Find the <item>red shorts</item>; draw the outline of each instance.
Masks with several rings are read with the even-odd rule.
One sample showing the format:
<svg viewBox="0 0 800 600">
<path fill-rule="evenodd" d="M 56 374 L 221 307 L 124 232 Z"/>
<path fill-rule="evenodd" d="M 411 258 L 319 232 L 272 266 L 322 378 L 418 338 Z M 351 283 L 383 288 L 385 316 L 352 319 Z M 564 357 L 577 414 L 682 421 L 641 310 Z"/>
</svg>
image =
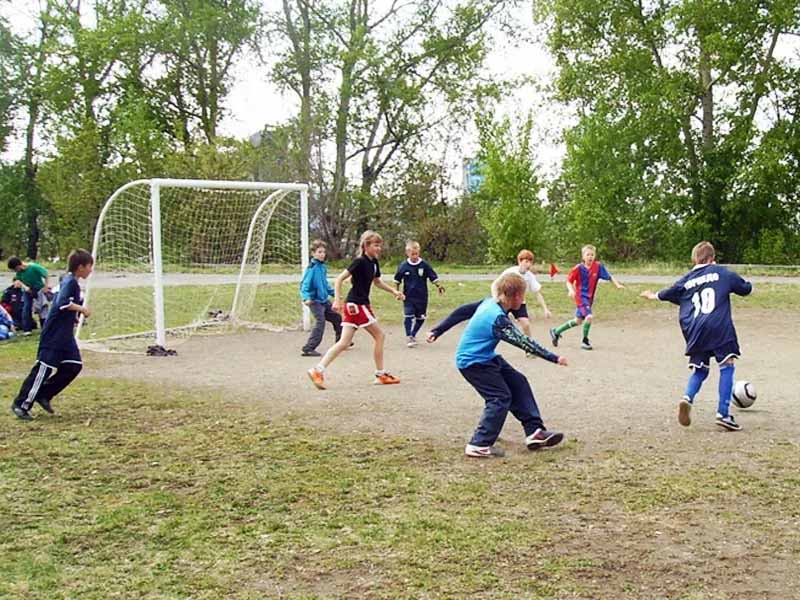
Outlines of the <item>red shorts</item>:
<svg viewBox="0 0 800 600">
<path fill-rule="evenodd" d="M 363 305 L 351 303 L 345 303 L 343 313 L 343 321 L 342 325 L 357 328 L 363 328 L 377 322 L 377 318 L 373 312 L 370 305 Z"/>
</svg>

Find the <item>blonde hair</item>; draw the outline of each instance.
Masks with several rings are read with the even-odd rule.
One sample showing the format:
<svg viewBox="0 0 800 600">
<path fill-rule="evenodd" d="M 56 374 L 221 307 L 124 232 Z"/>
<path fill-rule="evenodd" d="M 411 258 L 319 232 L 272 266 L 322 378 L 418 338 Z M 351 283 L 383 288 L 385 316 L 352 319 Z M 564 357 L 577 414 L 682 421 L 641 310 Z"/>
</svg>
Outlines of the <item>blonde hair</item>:
<svg viewBox="0 0 800 600">
<path fill-rule="evenodd" d="M 518 263 L 524 260 L 527 260 L 533 262 L 534 260 L 534 254 L 531 250 L 523 249 L 518 253 L 517 258 Z"/>
<path fill-rule="evenodd" d="M 360 237 L 359 246 L 359 256 L 365 256 L 365 248 L 367 244 L 377 241 L 379 242 L 383 242 L 382 236 L 376 232 L 372 230 L 365 230 Z"/>
<path fill-rule="evenodd" d="M 715 257 L 715 250 L 712 244 L 707 241 L 702 241 L 696 244 L 692 250 L 692 260 L 694 264 L 706 264 L 714 261 Z"/>
<path fill-rule="evenodd" d="M 516 273 L 509 273 L 501 276 L 495 283 L 496 283 L 495 287 L 498 299 L 502 297 L 509 299 L 520 294 L 525 294 L 527 288 L 527 284 L 524 278 L 520 275 Z"/>
<path fill-rule="evenodd" d="M 414 249 L 419 251 L 420 249 L 420 245 L 417 241 L 411 240 L 410 240 L 406 242 L 405 249 L 408 250 Z"/>
<path fill-rule="evenodd" d="M 581 256 L 587 250 L 591 250 L 597 254 L 597 250 L 595 246 L 590 244 L 585 244 L 581 249 Z"/>
</svg>

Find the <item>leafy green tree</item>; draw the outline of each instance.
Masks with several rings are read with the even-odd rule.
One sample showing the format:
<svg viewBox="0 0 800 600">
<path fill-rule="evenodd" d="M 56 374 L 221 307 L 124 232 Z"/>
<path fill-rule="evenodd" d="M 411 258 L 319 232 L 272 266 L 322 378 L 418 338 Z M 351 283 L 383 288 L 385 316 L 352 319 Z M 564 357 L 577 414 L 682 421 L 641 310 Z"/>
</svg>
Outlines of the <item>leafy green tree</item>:
<svg viewBox="0 0 800 600">
<path fill-rule="evenodd" d="M 567 134 L 568 155 L 563 183 L 576 204 L 571 207 L 578 232 L 600 235 L 606 230 L 605 247 L 616 255 L 649 254 L 647 247 L 664 247 L 664 237 L 655 231 L 668 223 L 675 224 L 666 233 L 671 251 L 683 256 L 698 238 L 711 238 L 726 261 L 740 260 L 748 244 L 741 243 L 743 230 L 756 240 L 762 231 L 778 231 L 790 238 L 797 237 L 796 198 L 770 202 L 771 192 L 753 171 L 758 156 L 760 175 L 779 173 L 778 163 L 797 163 L 796 149 L 789 142 L 800 105 L 797 64 L 775 53 L 783 35 L 796 33 L 800 12 L 798 0 L 755 2 L 748 0 L 598 0 L 544 0 L 536 4 L 539 16 L 548 29 L 548 42 L 558 64 L 557 96 L 576 105 L 581 122 Z M 762 151 L 767 140 L 783 149 L 782 155 Z"/>
<path fill-rule="evenodd" d="M 542 185 L 536 172 L 531 145 L 532 118 L 530 114 L 517 129 L 507 117 L 498 123 L 485 115 L 477 121 L 480 141 L 479 164 L 484 181 L 475 195 L 479 218 L 488 235 L 489 254 L 492 260 L 505 262 L 513 260 L 521 248 L 527 248 L 542 256 L 550 251 L 545 214 L 539 197 Z"/>
<path fill-rule="evenodd" d="M 301 100 L 300 148 L 308 148 L 307 162 L 311 180 L 318 187 L 319 211 L 316 217 L 335 254 L 342 243 L 346 249 L 359 231 L 368 225 L 375 208 L 375 189 L 382 176 L 403 154 L 410 155 L 421 145 L 441 134 L 441 126 L 466 113 L 486 87 L 479 76 L 488 48 L 487 24 L 501 17 L 510 0 L 470 0 L 448 6 L 437 0 L 379 5 L 360 0 L 312 2 L 305 0 L 284 0 L 282 11 L 271 18 L 276 35 L 288 40 L 272 73 L 275 81 L 298 94 Z M 310 144 L 323 144 L 332 137 L 333 158 L 330 162 L 320 146 L 312 150 Z"/>
</svg>

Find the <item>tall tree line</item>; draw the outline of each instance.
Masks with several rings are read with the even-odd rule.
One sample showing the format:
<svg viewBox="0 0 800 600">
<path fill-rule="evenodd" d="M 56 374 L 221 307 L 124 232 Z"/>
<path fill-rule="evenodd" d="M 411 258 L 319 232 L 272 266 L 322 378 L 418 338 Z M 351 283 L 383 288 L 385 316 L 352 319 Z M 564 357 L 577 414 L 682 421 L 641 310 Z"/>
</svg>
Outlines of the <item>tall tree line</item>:
<svg viewBox="0 0 800 600">
<path fill-rule="evenodd" d="M 518 0 L 90 0 L 42 0 L 34 28 L 22 39 L 0 20 L 0 148 L 13 136 L 23 147 L 19 162 L 0 164 L 0 247 L 6 252 L 55 255 L 89 240 L 102 202 L 120 185 L 134 178 L 160 176 L 299 181 L 311 183 L 313 233 L 329 241 L 334 257 L 351 252 L 361 229 L 377 226 L 398 242 L 412 236 L 425 240 L 438 260 L 510 259 L 525 244 L 555 256 L 572 255 L 577 244 L 595 242 L 607 258 L 683 258 L 696 239 L 710 238 L 727 261 L 784 262 L 800 259 L 800 131 L 800 56 L 790 48 L 800 32 L 800 0 Z M 515 115 L 497 115 L 498 102 L 513 83 L 485 66 L 491 47 L 506 42 L 512 10 L 525 10 L 538 25 L 558 67 L 551 100 L 575 108 L 578 123 L 565 131 L 566 156 L 557 177 L 548 181 L 539 174 L 534 122 L 548 117 L 522 104 Z M 267 78 L 297 103 L 296 115 L 278 123 L 265 106 L 259 145 L 219 134 L 237 67 L 248 51 L 264 59 L 252 77 Z M 444 157 L 468 129 L 477 131 L 484 184 L 477 193 L 457 195 Z"/>
</svg>

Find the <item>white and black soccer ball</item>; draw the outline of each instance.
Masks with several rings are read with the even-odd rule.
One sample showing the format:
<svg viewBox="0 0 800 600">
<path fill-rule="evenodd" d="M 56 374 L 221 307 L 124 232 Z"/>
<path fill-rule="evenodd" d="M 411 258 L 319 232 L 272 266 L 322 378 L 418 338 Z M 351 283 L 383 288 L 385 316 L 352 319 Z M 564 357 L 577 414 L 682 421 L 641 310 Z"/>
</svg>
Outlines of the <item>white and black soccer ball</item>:
<svg viewBox="0 0 800 600">
<path fill-rule="evenodd" d="M 742 380 L 735 382 L 732 396 L 732 400 L 735 405 L 740 408 L 749 408 L 755 402 L 757 395 L 754 384 L 748 381 Z"/>
</svg>

